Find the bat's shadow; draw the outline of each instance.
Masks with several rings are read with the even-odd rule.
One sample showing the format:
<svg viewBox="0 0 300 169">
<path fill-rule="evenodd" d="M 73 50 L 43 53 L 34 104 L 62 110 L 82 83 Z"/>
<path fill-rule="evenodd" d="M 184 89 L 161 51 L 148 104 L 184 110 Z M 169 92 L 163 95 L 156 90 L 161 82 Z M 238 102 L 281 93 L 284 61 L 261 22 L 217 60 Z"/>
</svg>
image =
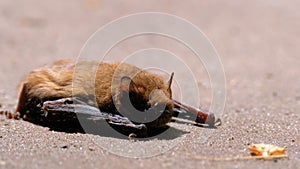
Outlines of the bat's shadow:
<svg viewBox="0 0 300 169">
<path fill-rule="evenodd" d="M 97 121 L 97 123 L 93 123 L 92 121 L 88 120 L 84 120 L 79 122 L 76 120 L 68 122 L 64 122 L 46 123 L 45 122 L 25 120 L 26 121 L 36 124 L 41 126 L 48 127 L 50 131 L 55 131 L 69 133 L 83 133 L 95 135 L 103 137 L 109 137 L 128 140 L 132 136 L 136 138 L 136 139 L 140 139 L 144 141 L 156 139 L 163 140 L 172 140 L 182 136 L 190 132 L 183 130 L 178 127 L 174 127 L 168 125 L 164 127 L 152 129 L 147 129 L 146 131 L 140 130 L 124 130 L 124 126 L 112 125 L 105 120 L 101 121 Z M 178 122 L 173 122 L 171 123 L 183 124 L 187 125 L 186 123 Z M 200 128 L 205 128 L 202 126 L 197 126 Z"/>
</svg>

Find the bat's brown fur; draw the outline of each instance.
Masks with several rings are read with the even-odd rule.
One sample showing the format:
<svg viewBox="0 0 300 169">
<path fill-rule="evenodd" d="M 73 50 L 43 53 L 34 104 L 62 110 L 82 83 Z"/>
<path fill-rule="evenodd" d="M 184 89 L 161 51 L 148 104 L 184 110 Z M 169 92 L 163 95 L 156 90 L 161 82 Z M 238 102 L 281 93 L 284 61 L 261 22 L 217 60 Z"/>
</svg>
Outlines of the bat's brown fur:
<svg viewBox="0 0 300 169">
<path fill-rule="evenodd" d="M 35 119 L 35 113 L 40 110 L 38 108 L 44 101 L 77 96 L 91 105 L 99 107 L 101 111 L 112 113 L 118 113 L 118 110 L 123 109 L 122 100 L 123 92 L 129 92 L 130 99 L 135 108 L 142 112 L 154 104 L 162 104 L 166 105 L 165 110 L 159 118 L 146 124 L 149 127 L 159 127 L 163 126 L 171 120 L 173 112 L 173 104 L 171 96 L 171 91 L 169 87 L 160 76 L 144 71 L 132 65 L 121 63 L 115 63 L 111 64 L 107 63 L 103 63 L 82 61 L 75 63 L 69 60 L 60 60 L 50 65 L 46 65 L 38 69 L 32 71 L 28 74 L 23 83 L 23 88 L 20 93 L 17 110 L 22 116 L 26 115 L 28 119 Z M 124 87 L 121 79 L 126 76 L 130 76 L 132 80 L 129 86 Z M 95 97 L 96 103 L 93 102 Z"/>
</svg>

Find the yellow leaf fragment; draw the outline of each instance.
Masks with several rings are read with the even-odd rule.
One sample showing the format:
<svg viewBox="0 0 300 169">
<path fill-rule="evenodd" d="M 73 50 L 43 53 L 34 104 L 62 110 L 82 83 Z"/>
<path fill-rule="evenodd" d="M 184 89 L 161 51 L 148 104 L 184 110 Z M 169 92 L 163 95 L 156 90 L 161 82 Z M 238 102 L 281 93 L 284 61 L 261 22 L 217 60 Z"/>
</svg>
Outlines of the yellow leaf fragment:
<svg viewBox="0 0 300 169">
<path fill-rule="evenodd" d="M 249 152 L 250 150 L 251 155 L 256 156 L 261 156 L 265 159 L 269 160 L 270 159 L 276 158 L 280 155 L 283 155 L 285 153 L 286 149 L 284 148 L 273 145 L 267 144 L 253 144 L 249 146 L 248 147 Z"/>
</svg>

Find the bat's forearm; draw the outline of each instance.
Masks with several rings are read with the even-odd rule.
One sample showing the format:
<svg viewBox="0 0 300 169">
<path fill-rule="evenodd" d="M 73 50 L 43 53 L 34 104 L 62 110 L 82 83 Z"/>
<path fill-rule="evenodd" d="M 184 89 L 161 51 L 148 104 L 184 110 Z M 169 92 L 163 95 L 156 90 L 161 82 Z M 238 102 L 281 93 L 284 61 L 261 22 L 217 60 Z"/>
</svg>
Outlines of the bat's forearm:
<svg viewBox="0 0 300 169">
<path fill-rule="evenodd" d="M 181 109 L 185 111 L 185 113 L 191 114 L 187 116 L 190 117 L 190 115 L 196 115 L 196 117 L 195 122 L 197 123 L 208 124 L 210 126 L 214 126 L 215 122 L 215 118 L 214 114 L 208 111 L 199 109 L 193 107 L 179 102 L 180 101 L 173 100 L 175 110 L 176 109 Z"/>
</svg>

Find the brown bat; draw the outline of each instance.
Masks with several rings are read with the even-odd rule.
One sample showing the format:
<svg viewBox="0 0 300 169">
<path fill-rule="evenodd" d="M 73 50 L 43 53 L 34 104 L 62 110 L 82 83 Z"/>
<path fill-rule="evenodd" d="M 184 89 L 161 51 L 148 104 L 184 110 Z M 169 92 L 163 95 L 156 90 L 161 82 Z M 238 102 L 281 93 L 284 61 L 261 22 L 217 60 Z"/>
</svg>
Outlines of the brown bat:
<svg viewBox="0 0 300 169">
<path fill-rule="evenodd" d="M 74 131 L 82 131 L 81 125 L 78 121 L 78 116 L 94 121 L 105 120 L 111 125 L 126 133 L 137 132 L 145 132 L 163 127 L 172 120 L 172 116 L 177 115 L 183 111 L 186 113 L 193 113 L 196 117 L 196 122 L 201 123 L 206 123 L 211 126 L 216 122 L 213 114 L 190 107 L 172 99 L 172 93 L 171 88 L 173 73 L 167 84 L 161 76 L 141 70 L 135 66 L 124 63 L 101 63 L 93 61 L 81 61 L 76 64 L 70 60 L 60 60 L 50 65 L 46 65 L 30 72 L 22 83 L 22 88 L 19 95 L 19 100 L 16 111 L 19 112 L 21 118 L 34 123 L 58 129 Z M 94 74 L 91 70 L 95 70 Z"/>
</svg>

